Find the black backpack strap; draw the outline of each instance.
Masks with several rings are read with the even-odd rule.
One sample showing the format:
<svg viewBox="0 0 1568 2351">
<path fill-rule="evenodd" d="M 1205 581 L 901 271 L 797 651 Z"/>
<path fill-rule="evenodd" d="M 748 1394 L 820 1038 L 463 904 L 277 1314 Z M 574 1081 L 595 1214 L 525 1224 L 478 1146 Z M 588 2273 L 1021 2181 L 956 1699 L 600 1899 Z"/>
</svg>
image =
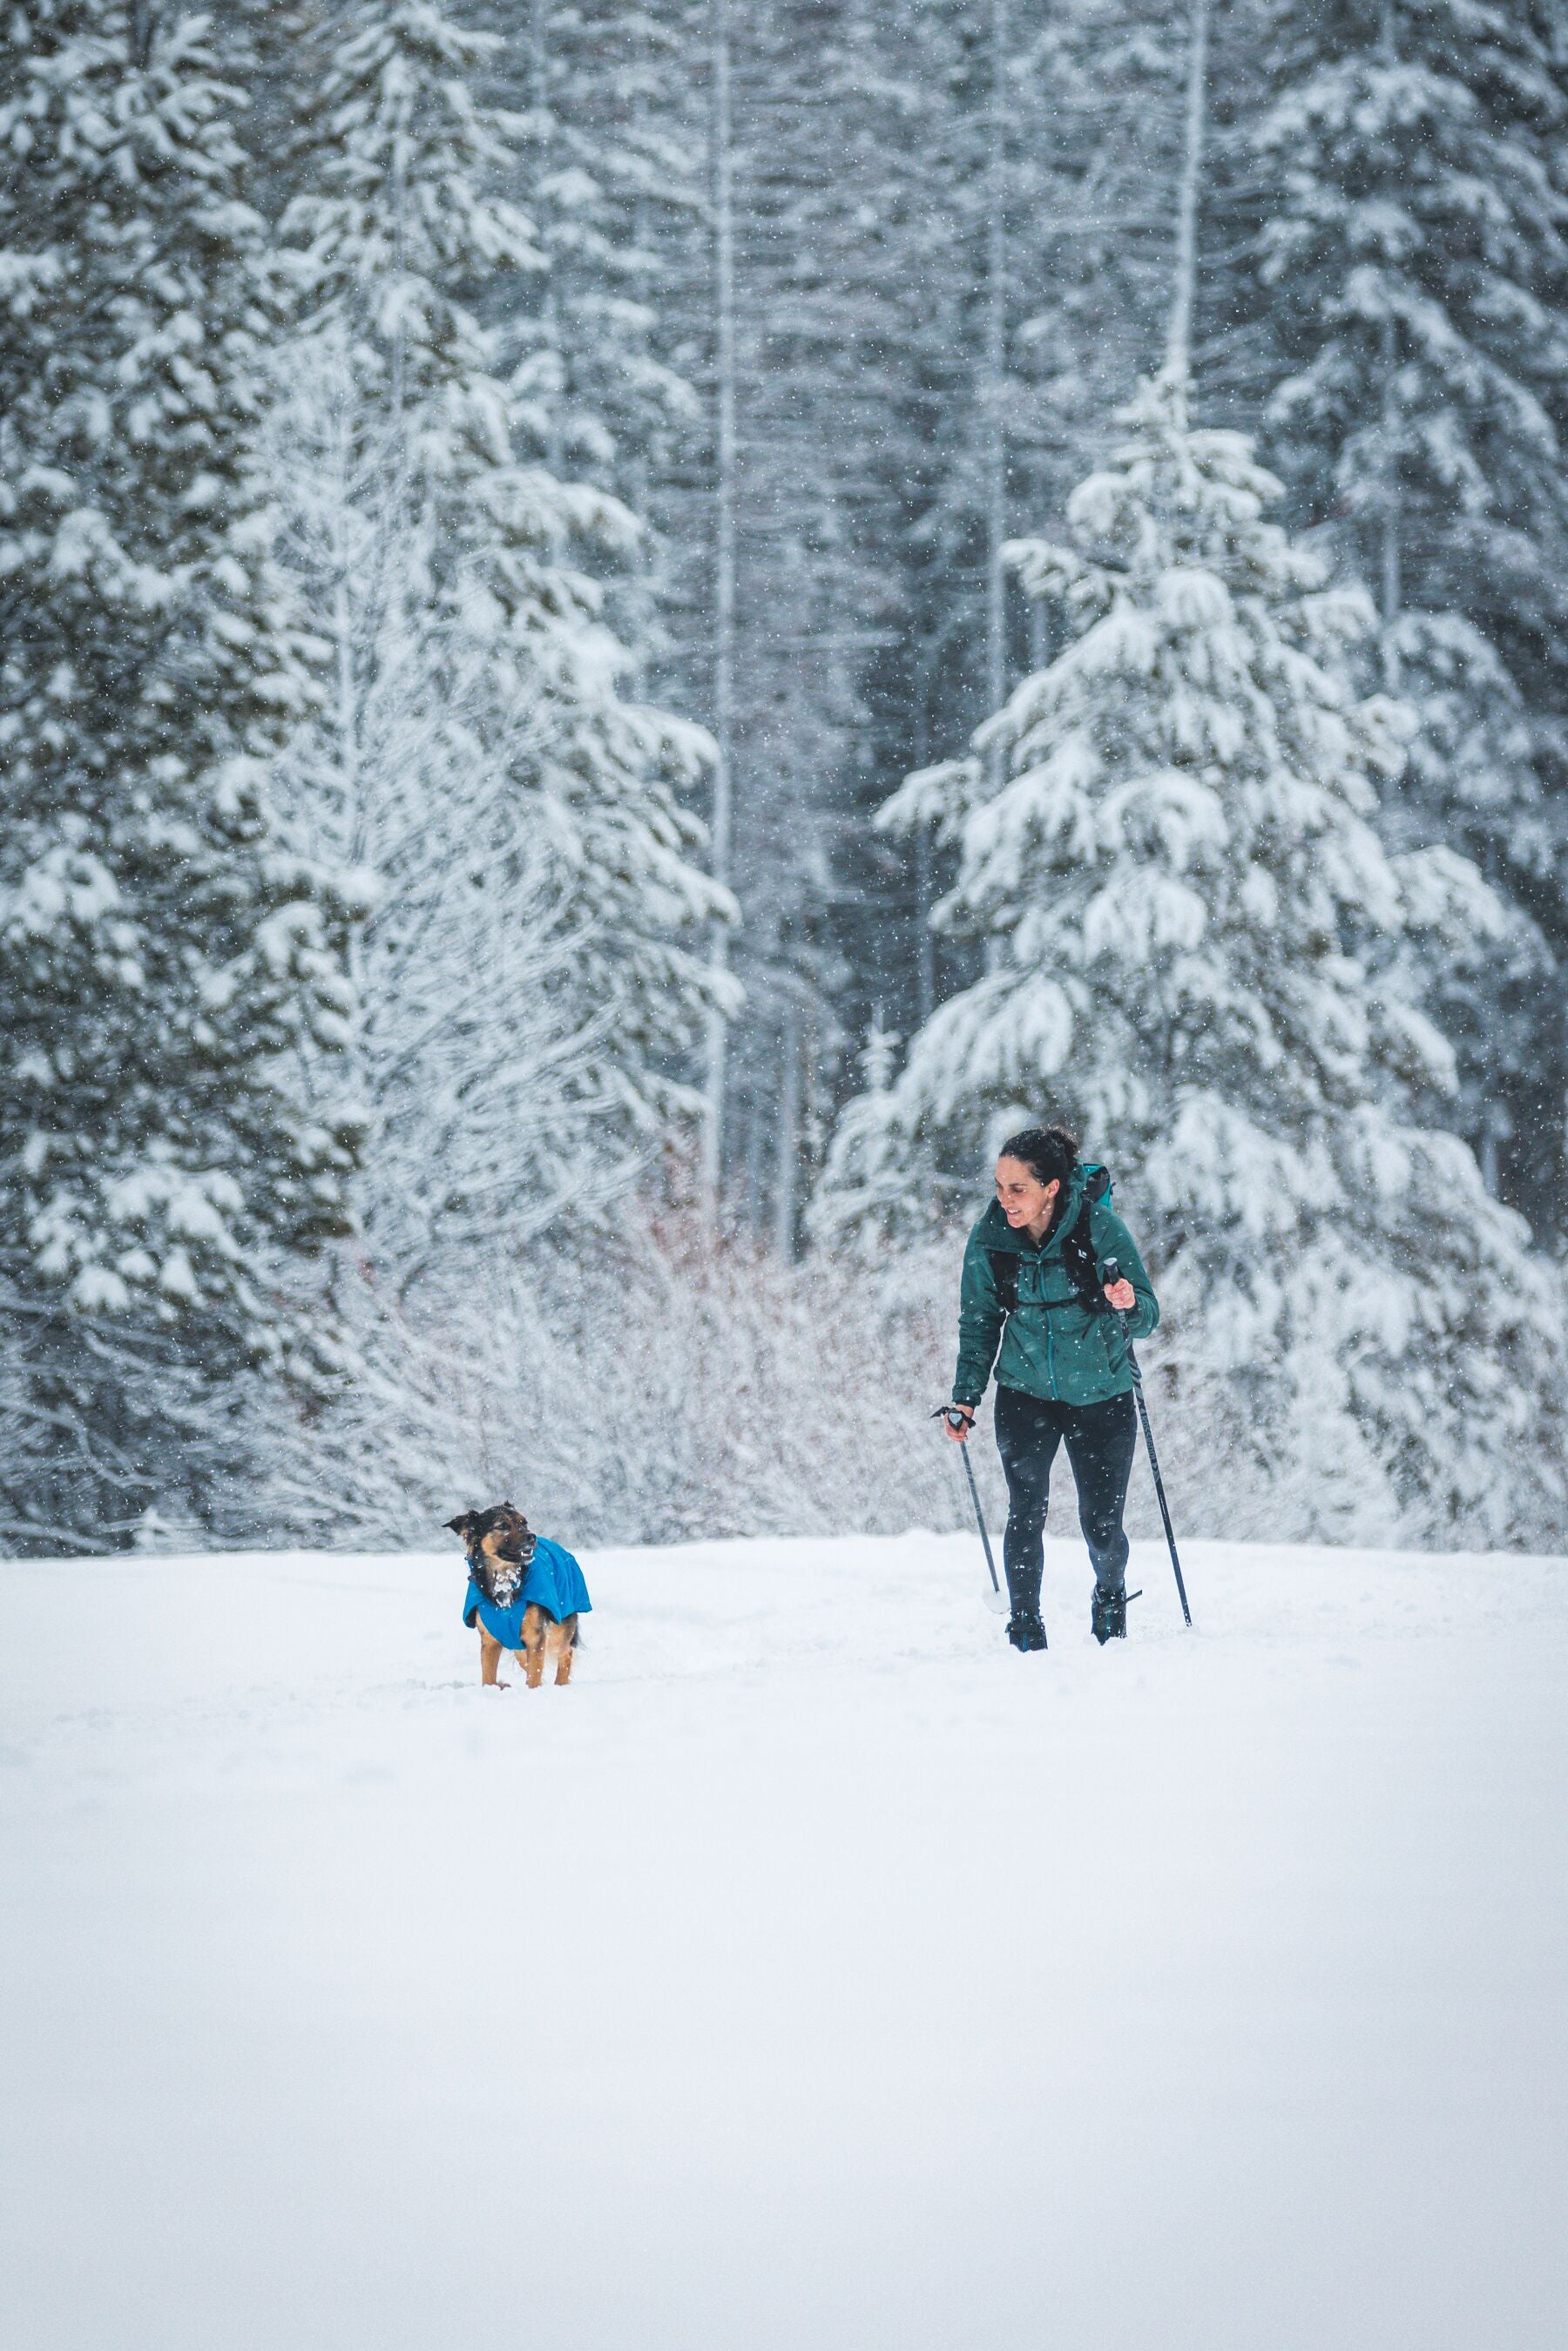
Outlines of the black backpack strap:
<svg viewBox="0 0 1568 2351">
<path fill-rule="evenodd" d="M 1081 1303 L 1088 1311 L 1096 1312 L 1106 1310 L 1098 1271 L 1098 1263 L 1092 1233 L 1092 1200 L 1086 1193 L 1074 1221 L 1062 1238 L 1062 1260 Z"/>
<path fill-rule="evenodd" d="M 1017 1255 L 1011 1251 L 988 1250 L 998 1305 L 1007 1316 L 1017 1309 L 1019 1299 L 1019 1260 Z"/>
</svg>

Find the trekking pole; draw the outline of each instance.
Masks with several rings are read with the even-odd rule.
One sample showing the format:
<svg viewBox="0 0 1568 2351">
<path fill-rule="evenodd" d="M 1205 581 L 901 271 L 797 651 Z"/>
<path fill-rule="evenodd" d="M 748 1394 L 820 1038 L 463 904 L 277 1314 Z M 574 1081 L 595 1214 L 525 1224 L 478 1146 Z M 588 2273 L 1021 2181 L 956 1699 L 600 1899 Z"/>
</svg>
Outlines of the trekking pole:
<svg viewBox="0 0 1568 2351">
<path fill-rule="evenodd" d="M 1130 1334 L 1124 1321 L 1124 1337 L 1138 1413 L 1167 1541 L 1185 1623 L 1190 1629 L 1192 1621 L 1168 1506 L 1144 1394 L 1142 1376 Z M 1112 1258 L 1105 1259 L 1106 1285 L 1113 1286 L 1123 1278 L 1118 1259 Z M 1124 1314 L 1127 1310 L 1115 1310 Z"/>
<path fill-rule="evenodd" d="M 1001 1589 L 966 1439 L 959 1447 L 993 1591 L 998 1598 L 1001 1598 Z M 944 1419 L 949 1427 L 955 1430 L 966 1426 L 972 1431 L 974 1420 L 949 1405 L 937 1408 L 930 1417 Z"/>
</svg>

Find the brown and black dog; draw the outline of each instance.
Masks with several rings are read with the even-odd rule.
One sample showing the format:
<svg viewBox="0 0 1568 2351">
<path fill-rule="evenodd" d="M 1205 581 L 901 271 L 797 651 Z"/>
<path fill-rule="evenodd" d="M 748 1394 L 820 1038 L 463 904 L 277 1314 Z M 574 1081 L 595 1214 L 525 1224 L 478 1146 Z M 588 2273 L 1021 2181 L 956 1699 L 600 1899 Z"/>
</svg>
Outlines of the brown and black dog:
<svg viewBox="0 0 1568 2351">
<path fill-rule="evenodd" d="M 509 1501 L 483 1511 L 467 1511 L 445 1523 L 465 1541 L 470 1578 L 487 1602 L 498 1609 L 510 1609 L 518 1598 L 537 1541 L 522 1513 Z M 569 1614 L 559 1622 L 538 1604 L 531 1602 L 521 1613 L 522 1646 L 514 1651 L 524 1667 L 527 1687 L 540 1687 L 547 1657 L 554 1654 L 556 1686 L 569 1683 L 579 1636 L 577 1614 Z M 479 1624 L 482 1685 L 497 1687 L 503 1644 Z"/>
</svg>

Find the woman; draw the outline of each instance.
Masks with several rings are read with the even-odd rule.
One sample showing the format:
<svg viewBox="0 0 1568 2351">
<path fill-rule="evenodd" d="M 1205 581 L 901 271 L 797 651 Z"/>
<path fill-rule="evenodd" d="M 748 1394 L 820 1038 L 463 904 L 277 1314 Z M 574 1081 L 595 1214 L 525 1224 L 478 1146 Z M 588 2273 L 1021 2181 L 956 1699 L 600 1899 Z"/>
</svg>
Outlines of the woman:
<svg viewBox="0 0 1568 2351">
<path fill-rule="evenodd" d="M 1022 1652 L 1046 1646 L 1040 1601 L 1051 1468 L 1063 1439 L 1078 1491 L 1080 1520 L 1096 1573 L 1091 1626 L 1099 1642 L 1125 1635 L 1127 1542 L 1122 1516 L 1137 1435 L 1126 1342 L 1152 1332 L 1158 1322 L 1158 1303 L 1129 1231 L 1110 1207 L 1104 1170 L 1080 1163 L 1076 1140 L 1064 1127 L 1028 1128 L 1004 1144 L 996 1169 L 997 1197 L 974 1227 L 967 1246 L 961 1286 L 958 1362 L 948 1434 L 966 1442 L 994 1363 L 997 1375 L 996 1435 L 1010 1496 L 1004 1553 L 1011 1611 L 1008 1638 Z M 1104 1283 L 1105 1263 L 1116 1259 L 1122 1278 Z"/>
</svg>

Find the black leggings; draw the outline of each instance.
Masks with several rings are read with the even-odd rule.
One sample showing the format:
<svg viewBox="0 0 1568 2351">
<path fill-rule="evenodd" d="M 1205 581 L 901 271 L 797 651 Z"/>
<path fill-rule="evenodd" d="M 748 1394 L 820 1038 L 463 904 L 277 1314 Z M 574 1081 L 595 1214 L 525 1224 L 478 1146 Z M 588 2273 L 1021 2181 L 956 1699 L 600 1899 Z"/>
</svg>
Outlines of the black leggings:
<svg viewBox="0 0 1568 2351">
<path fill-rule="evenodd" d="M 1060 1443 L 1064 1440 L 1078 1492 L 1080 1521 L 1102 1590 L 1122 1589 L 1130 1548 L 1121 1522 L 1138 1432 L 1133 1393 L 1082 1406 L 1040 1398 L 998 1384 L 995 1405 L 995 1432 L 1010 1497 L 1003 1554 L 1014 1606 L 1037 1604 L 1043 1565 L 1043 1536 L 1049 1500 L 1051 1469 Z"/>
</svg>

